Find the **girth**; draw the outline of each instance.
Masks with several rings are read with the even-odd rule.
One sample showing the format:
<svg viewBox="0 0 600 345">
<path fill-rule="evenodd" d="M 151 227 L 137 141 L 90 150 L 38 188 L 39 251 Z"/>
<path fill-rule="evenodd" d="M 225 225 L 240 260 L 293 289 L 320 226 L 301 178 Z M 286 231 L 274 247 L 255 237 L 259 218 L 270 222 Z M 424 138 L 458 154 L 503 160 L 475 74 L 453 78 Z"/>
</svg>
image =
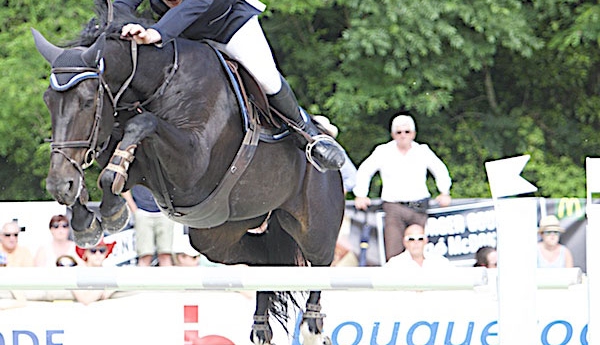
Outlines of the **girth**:
<svg viewBox="0 0 600 345">
<path fill-rule="evenodd" d="M 225 60 L 224 56 L 216 49 L 214 50 L 221 61 L 236 94 L 244 122 L 245 134 L 240 147 L 230 166 L 215 189 L 207 198 L 197 205 L 186 207 L 179 207 L 172 205 L 170 197 L 166 187 L 163 174 L 158 159 L 154 159 L 155 169 L 157 173 L 162 194 L 167 205 L 158 205 L 171 219 L 191 226 L 201 228 L 208 228 L 220 225 L 228 220 L 230 213 L 230 206 L 229 199 L 231 191 L 250 163 L 255 153 L 261 134 L 261 127 L 259 123 L 259 113 L 269 114 L 267 101 L 260 87 L 249 73 L 245 72 L 252 81 L 248 82 L 239 71 L 246 71 L 242 68 L 238 68 L 237 63 Z M 242 79 L 249 89 L 241 88 Z"/>
</svg>

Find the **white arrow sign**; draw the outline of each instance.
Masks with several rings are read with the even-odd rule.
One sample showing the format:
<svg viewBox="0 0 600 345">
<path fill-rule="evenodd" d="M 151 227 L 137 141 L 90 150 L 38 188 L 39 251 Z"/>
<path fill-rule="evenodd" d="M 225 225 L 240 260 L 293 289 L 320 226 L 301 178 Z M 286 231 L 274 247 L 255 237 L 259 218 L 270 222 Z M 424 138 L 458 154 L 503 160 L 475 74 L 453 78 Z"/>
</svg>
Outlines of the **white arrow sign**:
<svg viewBox="0 0 600 345">
<path fill-rule="evenodd" d="M 492 197 L 497 198 L 527 193 L 536 191 L 537 187 L 526 180 L 519 175 L 530 158 L 529 154 L 516 157 L 503 159 L 495 161 L 487 162 L 485 164 L 491 191 Z"/>
</svg>

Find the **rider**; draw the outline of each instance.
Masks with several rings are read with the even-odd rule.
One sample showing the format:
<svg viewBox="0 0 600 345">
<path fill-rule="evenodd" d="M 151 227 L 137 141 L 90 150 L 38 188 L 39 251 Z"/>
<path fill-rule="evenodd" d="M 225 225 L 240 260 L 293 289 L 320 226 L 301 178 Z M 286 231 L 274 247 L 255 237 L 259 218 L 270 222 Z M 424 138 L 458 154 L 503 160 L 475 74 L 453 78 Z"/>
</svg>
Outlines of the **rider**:
<svg viewBox="0 0 600 345">
<path fill-rule="evenodd" d="M 161 17 L 157 23 L 147 28 L 135 23 L 125 24 L 121 32 L 122 38 L 131 38 L 139 44 L 155 44 L 160 47 L 179 36 L 195 40 L 210 40 L 212 44 L 239 62 L 252 73 L 268 96 L 269 103 L 298 127 L 316 140 L 313 150 L 315 157 L 321 167 L 331 170 L 339 170 L 344 163 L 345 157 L 343 150 L 332 139 L 320 140 L 319 131 L 307 115 L 301 111 L 294 93 L 289 85 L 277 69 L 272 53 L 258 20 L 258 16 L 266 7 L 257 0 L 150 0 L 151 9 Z M 144 0 L 114 0 L 114 7 L 134 11 Z"/>
</svg>

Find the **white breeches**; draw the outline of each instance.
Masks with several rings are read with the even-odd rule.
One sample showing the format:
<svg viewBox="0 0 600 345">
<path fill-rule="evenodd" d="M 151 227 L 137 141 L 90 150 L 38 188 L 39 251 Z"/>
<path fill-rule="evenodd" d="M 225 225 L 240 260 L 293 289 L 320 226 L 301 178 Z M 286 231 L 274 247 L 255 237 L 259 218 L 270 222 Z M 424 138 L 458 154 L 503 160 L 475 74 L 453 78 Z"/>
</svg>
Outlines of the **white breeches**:
<svg viewBox="0 0 600 345">
<path fill-rule="evenodd" d="M 267 95 L 271 95 L 280 91 L 281 87 L 280 73 L 277 68 L 273 57 L 272 52 L 261 27 L 257 16 L 253 16 L 234 34 L 229 43 L 225 44 L 212 41 L 211 44 L 228 54 L 232 58 L 240 62 L 256 79 Z"/>
</svg>

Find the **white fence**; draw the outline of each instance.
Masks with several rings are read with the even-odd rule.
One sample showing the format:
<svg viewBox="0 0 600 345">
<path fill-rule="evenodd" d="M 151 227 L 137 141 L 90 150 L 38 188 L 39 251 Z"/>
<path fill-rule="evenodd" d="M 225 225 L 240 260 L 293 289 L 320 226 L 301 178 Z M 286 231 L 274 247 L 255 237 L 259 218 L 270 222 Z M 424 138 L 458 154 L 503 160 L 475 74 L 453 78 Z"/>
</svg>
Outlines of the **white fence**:
<svg viewBox="0 0 600 345">
<path fill-rule="evenodd" d="M 84 267 L 64 268 L 4 268 L 0 270 L 0 290 L 36 290 L 95 289 L 138 290 L 256 290 L 271 291 L 342 290 L 467 290 L 488 284 L 488 275 L 495 281 L 495 270 L 488 270 L 484 268 L 455 268 L 440 270 L 399 271 L 393 268 L 383 267 L 258 267 L 236 266 L 210 267 L 125 267 L 88 268 Z M 582 275 L 580 268 L 572 269 L 537 269 L 536 281 L 539 289 L 562 288 L 581 283 Z"/>
</svg>

